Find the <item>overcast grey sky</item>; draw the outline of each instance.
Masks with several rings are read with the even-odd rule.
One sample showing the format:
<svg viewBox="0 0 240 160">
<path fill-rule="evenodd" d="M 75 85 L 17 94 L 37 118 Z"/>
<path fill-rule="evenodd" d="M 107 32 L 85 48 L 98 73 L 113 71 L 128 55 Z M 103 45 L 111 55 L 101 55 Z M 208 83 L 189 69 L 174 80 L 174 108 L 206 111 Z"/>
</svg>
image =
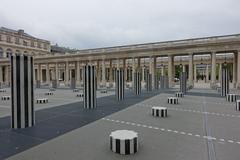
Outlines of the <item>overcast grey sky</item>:
<svg viewBox="0 0 240 160">
<path fill-rule="evenodd" d="M 198 37 L 211 36 L 216 35 L 235 34 L 240 33 L 240 0 L 149 0 L 1 0 L 0 5 L 0 25 L 14 29 L 22 28 L 28 33 L 40 38 L 49 40 L 54 43 L 68 47 L 81 49 L 88 48 L 102 47 L 140 43 L 144 43 Z"/>
</svg>

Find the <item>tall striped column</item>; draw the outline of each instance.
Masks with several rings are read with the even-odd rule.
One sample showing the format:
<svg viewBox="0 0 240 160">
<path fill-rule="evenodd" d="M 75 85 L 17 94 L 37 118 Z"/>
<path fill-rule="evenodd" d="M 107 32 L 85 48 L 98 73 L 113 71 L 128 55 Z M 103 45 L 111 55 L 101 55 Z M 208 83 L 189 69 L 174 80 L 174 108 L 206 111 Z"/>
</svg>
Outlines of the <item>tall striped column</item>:
<svg viewBox="0 0 240 160">
<path fill-rule="evenodd" d="M 140 95 L 141 93 L 141 73 L 138 71 L 137 70 L 134 74 L 134 91 L 136 95 Z"/>
<path fill-rule="evenodd" d="M 124 92 L 125 88 L 124 83 L 125 78 L 124 77 L 124 69 L 120 68 L 122 69 L 117 69 L 115 74 L 116 74 L 115 78 L 116 86 L 116 97 L 118 101 L 123 100 L 124 98 Z"/>
<path fill-rule="evenodd" d="M 223 69 L 222 67 L 222 75 L 221 79 L 222 77 L 221 84 L 221 96 L 225 97 L 229 92 L 229 73 L 228 69 L 224 67 Z"/>
<path fill-rule="evenodd" d="M 186 94 L 187 88 L 187 76 L 186 72 L 181 72 L 180 75 L 180 92 L 183 92 L 181 93 Z"/>
<path fill-rule="evenodd" d="M 148 70 L 146 73 L 146 90 L 148 91 L 152 91 L 152 74 L 148 73 L 150 72 Z"/>
<path fill-rule="evenodd" d="M 12 113 L 11 124 L 12 128 L 16 129 L 19 128 L 25 128 L 33 126 L 35 123 L 34 103 L 33 82 L 33 58 L 29 56 L 23 55 L 15 55 L 11 56 L 11 90 L 12 110 L 11 115 Z"/>
<path fill-rule="evenodd" d="M 84 88 L 84 108 L 91 109 L 96 108 L 96 77 L 95 66 L 89 65 L 85 65 L 87 66 L 84 66 L 83 78 Z"/>
</svg>

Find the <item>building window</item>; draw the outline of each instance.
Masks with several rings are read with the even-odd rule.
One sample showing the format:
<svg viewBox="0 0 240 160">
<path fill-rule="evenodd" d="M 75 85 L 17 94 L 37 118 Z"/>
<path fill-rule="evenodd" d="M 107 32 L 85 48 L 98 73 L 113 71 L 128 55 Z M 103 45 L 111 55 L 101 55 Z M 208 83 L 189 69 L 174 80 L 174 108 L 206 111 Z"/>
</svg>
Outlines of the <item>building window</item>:
<svg viewBox="0 0 240 160">
<path fill-rule="evenodd" d="M 20 41 L 18 37 L 16 37 L 15 42 L 15 44 L 20 44 Z"/>
<path fill-rule="evenodd" d="M 24 40 L 23 43 L 24 46 L 27 46 L 28 45 L 27 41 Z"/>
<path fill-rule="evenodd" d="M 7 36 L 7 42 L 10 43 L 11 43 L 11 37 L 9 36 Z"/>
</svg>

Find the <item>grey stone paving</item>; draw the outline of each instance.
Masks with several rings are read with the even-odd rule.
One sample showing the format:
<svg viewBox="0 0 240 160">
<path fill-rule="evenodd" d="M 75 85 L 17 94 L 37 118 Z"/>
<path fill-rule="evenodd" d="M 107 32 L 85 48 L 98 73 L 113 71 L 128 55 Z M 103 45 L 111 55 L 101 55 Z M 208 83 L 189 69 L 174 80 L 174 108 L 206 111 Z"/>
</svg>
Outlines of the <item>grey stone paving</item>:
<svg viewBox="0 0 240 160">
<path fill-rule="evenodd" d="M 102 159 L 107 160 L 118 159 L 157 160 L 155 159 L 172 160 L 238 160 L 240 156 L 240 152 L 238 152 L 240 148 L 240 112 L 236 111 L 234 103 L 226 102 L 226 100 L 217 95 L 216 91 L 208 90 L 193 89 L 184 98 L 180 98 L 180 105 L 168 105 L 166 97 L 174 95 L 169 93 L 160 94 L 148 99 L 133 105 L 130 107 L 103 118 L 90 124 L 48 141 L 21 153 L 9 158 L 10 159 L 47 159 L 51 160 L 70 159 L 85 159 L 89 160 Z M 110 151 L 109 146 L 109 135 L 112 130 L 127 129 L 138 131 L 139 135 L 140 145 L 139 151 L 136 155 L 125 156 L 119 155 Z M 167 107 L 169 116 L 166 118 L 160 118 L 152 117 L 150 113 L 151 106 L 163 106 Z"/>
</svg>

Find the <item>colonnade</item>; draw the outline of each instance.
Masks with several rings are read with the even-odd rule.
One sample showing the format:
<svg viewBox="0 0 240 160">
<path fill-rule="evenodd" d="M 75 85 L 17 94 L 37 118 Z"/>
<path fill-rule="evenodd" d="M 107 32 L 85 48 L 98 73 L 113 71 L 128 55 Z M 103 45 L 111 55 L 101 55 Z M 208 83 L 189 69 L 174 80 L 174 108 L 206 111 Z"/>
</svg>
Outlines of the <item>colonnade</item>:
<svg viewBox="0 0 240 160">
<path fill-rule="evenodd" d="M 214 86 L 217 82 L 216 76 L 221 77 L 221 72 L 220 72 L 223 63 L 232 64 L 232 82 L 234 87 L 240 87 L 240 59 L 239 52 L 234 52 L 232 58 L 227 60 L 217 59 L 216 52 L 212 52 L 210 55 L 211 58 L 203 61 L 198 59 L 194 59 L 194 54 L 183 55 L 188 57 L 188 59 L 183 61 L 179 60 L 174 60 L 175 56 L 176 57 L 180 55 L 168 55 L 164 57 L 166 59 L 160 61 L 158 60 L 164 58 L 156 56 L 142 57 L 133 57 L 127 58 L 109 59 L 105 58 L 94 60 L 94 58 L 88 61 L 74 60 L 68 60 L 64 61 L 64 59 L 60 61 L 52 62 L 48 62 L 46 57 L 46 63 L 42 62 L 41 63 L 35 62 L 35 80 L 41 83 L 45 83 L 50 84 L 51 80 L 56 80 L 58 85 L 60 81 L 66 86 L 70 85 L 70 79 L 75 78 L 77 86 L 81 85 L 82 81 L 82 70 L 83 66 L 87 63 L 91 63 L 96 65 L 97 77 L 97 81 L 98 85 L 105 86 L 109 83 L 114 83 L 115 78 L 114 75 L 116 68 L 124 68 L 125 72 L 125 81 L 129 82 L 133 82 L 133 75 L 137 69 L 142 73 L 142 83 L 146 82 L 145 81 L 145 71 L 148 70 L 152 76 L 152 85 L 156 84 L 155 83 L 155 76 L 160 74 L 161 75 L 167 75 L 169 79 L 169 83 L 170 87 L 174 86 L 175 70 L 175 66 L 182 65 L 182 70 L 187 71 L 188 75 L 188 85 L 194 85 L 197 81 L 197 75 L 199 71 L 198 64 L 204 63 L 205 67 L 201 69 L 201 74 L 205 74 L 206 83 L 210 82 L 211 86 Z M 4 82 L 9 84 L 10 80 L 10 74 L 9 65 L 0 65 L 0 82 Z M 219 72 L 217 75 L 217 65 Z M 141 61 L 144 60 L 144 63 Z"/>
</svg>

